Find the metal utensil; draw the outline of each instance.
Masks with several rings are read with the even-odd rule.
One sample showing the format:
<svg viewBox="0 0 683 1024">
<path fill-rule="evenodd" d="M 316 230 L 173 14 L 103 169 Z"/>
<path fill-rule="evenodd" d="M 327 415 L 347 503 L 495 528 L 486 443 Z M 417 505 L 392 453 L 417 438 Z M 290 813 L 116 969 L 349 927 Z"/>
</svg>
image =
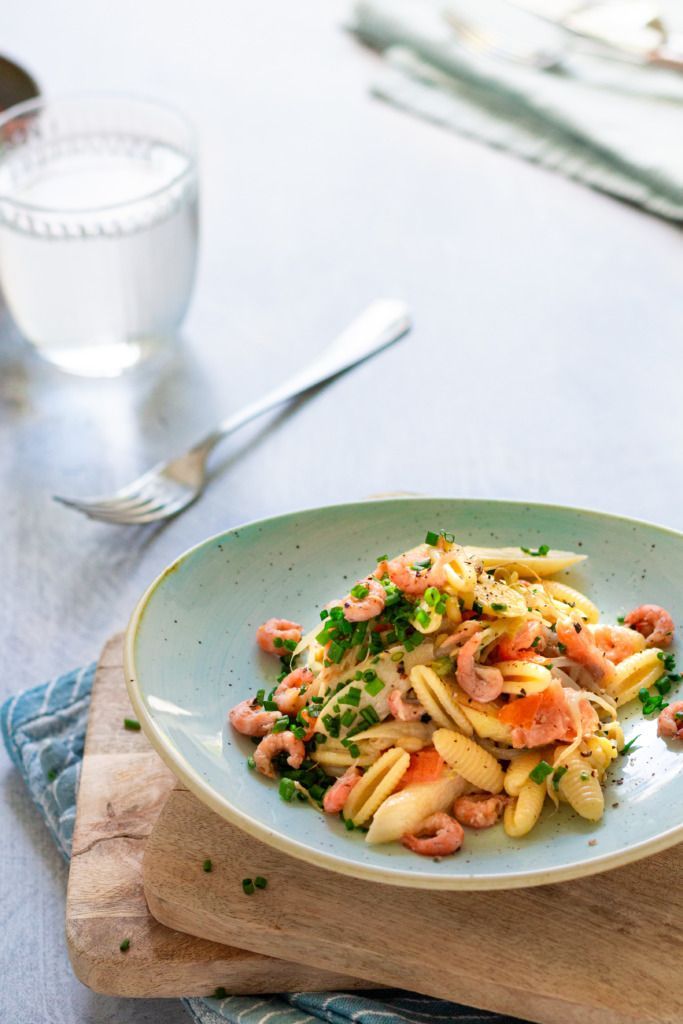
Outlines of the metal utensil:
<svg viewBox="0 0 683 1024">
<path fill-rule="evenodd" d="M 206 483 L 206 462 L 209 454 L 219 442 L 253 419 L 333 378 L 375 354 L 397 340 L 410 329 L 411 321 L 408 306 L 397 300 L 378 300 L 366 309 L 315 361 L 269 393 L 226 419 L 183 454 L 157 465 L 126 486 L 109 496 L 78 499 L 55 496 L 55 500 L 84 513 L 91 518 L 115 524 L 138 525 L 162 520 L 178 514 L 200 495 Z"/>
</svg>

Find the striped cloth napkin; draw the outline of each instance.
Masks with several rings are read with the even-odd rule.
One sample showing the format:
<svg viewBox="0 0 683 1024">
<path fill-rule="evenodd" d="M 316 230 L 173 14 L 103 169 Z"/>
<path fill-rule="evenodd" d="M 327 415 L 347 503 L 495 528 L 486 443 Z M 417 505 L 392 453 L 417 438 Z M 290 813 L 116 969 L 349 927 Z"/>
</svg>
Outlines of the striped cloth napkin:
<svg viewBox="0 0 683 1024">
<path fill-rule="evenodd" d="M 90 695 L 96 667 L 94 663 L 10 698 L 0 709 L 0 726 L 7 751 L 25 781 L 31 796 L 65 859 L 69 859 L 75 819 L 79 771 L 83 754 Z M 320 1020 L 335 1024 L 434 1024 L 486 1022 L 490 1024 L 515 1024 L 514 1018 L 398 990 L 387 990 L 380 992 L 301 992 L 263 996 L 228 996 L 224 998 L 195 998 L 182 1000 L 192 1020 L 199 1024 L 314 1024 Z"/>
<path fill-rule="evenodd" d="M 488 27 L 496 10 L 492 0 L 357 0 L 349 26 L 362 41 L 384 54 L 386 67 L 371 87 L 374 94 L 395 106 L 539 164 L 672 220 L 683 221 L 683 73 L 622 62 L 579 51 L 570 53 L 557 71 L 543 71 L 461 45 L 448 14 L 477 28 L 479 21 Z M 498 39 L 505 45 L 505 31 L 502 25 Z"/>
</svg>

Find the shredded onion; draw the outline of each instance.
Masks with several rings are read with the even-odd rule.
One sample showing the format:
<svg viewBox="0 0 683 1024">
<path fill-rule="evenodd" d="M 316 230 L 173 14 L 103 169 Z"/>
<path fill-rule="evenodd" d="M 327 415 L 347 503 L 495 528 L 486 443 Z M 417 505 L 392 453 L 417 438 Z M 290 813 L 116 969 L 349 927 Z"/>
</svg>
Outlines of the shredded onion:
<svg viewBox="0 0 683 1024">
<path fill-rule="evenodd" d="M 477 743 L 498 760 L 511 761 L 529 752 L 525 749 L 502 748 L 495 745 L 492 741 L 479 737 L 477 737 Z"/>
</svg>

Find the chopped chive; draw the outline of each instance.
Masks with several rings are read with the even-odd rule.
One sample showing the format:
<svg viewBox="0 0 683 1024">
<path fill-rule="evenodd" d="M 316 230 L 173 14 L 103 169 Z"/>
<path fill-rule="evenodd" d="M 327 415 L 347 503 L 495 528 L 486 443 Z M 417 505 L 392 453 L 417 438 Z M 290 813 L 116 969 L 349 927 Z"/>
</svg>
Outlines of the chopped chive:
<svg viewBox="0 0 683 1024">
<path fill-rule="evenodd" d="M 272 730 L 273 733 L 280 733 L 286 731 L 290 725 L 289 716 L 283 716 L 274 723 Z"/>
<path fill-rule="evenodd" d="M 342 714 L 340 719 L 342 726 L 346 727 L 350 727 L 355 719 L 357 714 L 351 707 Z"/>
<path fill-rule="evenodd" d="M 548 545 L 542 543 L 537 550 L 533 550 L 522 546 L 520 549 L 526 554 L 536 557 L 541 556 L 547 555 L 550 549 Z"/>
<path fill-rule="evenodd" d="M 377 678 L 377 674 L 375 670 L 369 669 L 362 673 L 362 679 L 367 683 L 371 683 Z"/>
<path fill-rule="evenodd" d="M 254 770 L 255 768 L 255 762 L 254 757 L 250 755 L 247 759 L 246 763 L 249 769 Z"/>
<path fill-rule="evenodd" d="M 303 740 L 307 730 L 303 726 L 299 725 L 292 725 L 291 730 L 292 734 L 299 740 Z"/>
<path fill-rule="evenodd" d="M 278 707 L 277 703 L 273 700 L 265 700 L 263 703 L 263 709 L 267 711 L 277 711 Z"/>
<path fill-rule="evenodd" d="M 360 749 L 355 743 L 351 743 L 346 746 L 349 751 L 350 755 L 354 758 L 360 757 Z"/>
<path fill-rule="evenodd" d="M 121 942 L 119 948 L 121 952 L 127 952 L 130 946 L 130 938 L 124 938 Z"/>
<path fill-rule="evenodd" d="M 339 736 L 340 722 L 339 716 L 333 716 L 328 714 L 323 716 L 322 720 L 327 732 L 331 737 L 335 738 Z"/>
<path fill-rule="evenodd" d="M 559 640 L 557 646 L 560 654 L 565 654 L 565 653 L 567 649 L 566 645 L 560 641 Z M 537 640 L 539 639 L 541 638 L 537 638 Z"/>
<path fill-rule="evenodd" d="M 346 819 L 342 818 L 343 822 L 344 820 L 344 825 L 347 831 L 351 831 L 354 830 L 354 825 L 351 819 Z"/>
<path fill-rule="evenodd" d="M 377 563 L 383 562 L 388 560 L 388 554 L 382 554 L 384 555 L 377 556 L 376 559 Z"/>
<path fill-rule="evenodd" d="M 361 600 L 367 596 L 369 592 L 369 588 L 364 585 L 360 583 L 351 588 L 350 595 L 355 599 Z"/>
<path fill-rule="evenodd" d="M 657 658 L 662 661 L 665 669 L 669 672 L 673 672 L 676 667 L 676 661 L 675 656 L 671 653 L 667 653 L 663 651 L 658 651 Z"/>
<path fill-rule="evenodd" d="M 215 989 L 213 994 L 213 998 L 218 999 L 224 999 L 228 997 L 228 993 L 224 986 L 220 986 Z"/>
<path fill-rule="evenodd" d="M 430 616 L 428 612 L 421 608 L 416 611 L 414 618 L 417 623 L 424 628 L 428 627 L 430 623 Z"/>
<path fill-rule="evenodd" d="M 679 711 L 678 711 L 674 713 L 674 718 L 678 721 L 679 721 L 683 720 L 683 712 Z"/>
<path fill-rule="evenodd" d="M 580 779 L 583 781 L 587 781 L 590 777 L 588 772 L 584 771 L 580 773 Z"/>
<path fill-rule="evenodd" d="M 506 611 L 508 607 L 507 604 L 499 603 L 491 603 L 491 609 L 496 612 L 501 612 Z"/>
<path fill-rule="evenodd" d="M 50 782 L 54 781 L 57 777 L 58 773 L 55 768 L 50 768 L 47 773 L 47 777 Z"/>
<path fill-rule="evenodd" d="M 256 694 L 255 701 L 256 699 L 257 704 L 262 705 L 265 698 L 265 689 L 259 689 Z"/>
<path fill-rule="evenodd" d="M 626 755 L 630 753 L 634 746 L 640 734 L 636 734 L 628 743 L 626 743 L 619 753 L 622 755 Z"/>
<path fill-rule="evenodd" d="M 335 640 L 330 645 L 328 652 L 328 659 L 334 664 L 338 664 L 342 659 L 345 652 L 345 648 Z"/>
<path fill-rule="evenodd" d="M 296 641 L 292 640 L 284 640 L 284 646 L 288 651 L 292 652 L 296 649 L 297 645 Z"/>
<path fill-rule="evenodd" d="M 541 760 L 529 774 L 529 779 L 538 784 L 542 784 L 549 774 L 553 772 L 552 766 L 544 760 Z"/>
<path fill-rule="evenodd" d="M 284 777 L 280 780 L 279 787 L 279 794 L 281 798 L 287 802 L 291 801 L 296 791 L 296 787 L 294 782 L 292 779 Z"/>
<path fill-rule="evenodd" d="M 140 731 L 141 727 L 140 722 L 135 719 L 127 718 L 123 719 L 124 728 L 130 731 Z"/>
<path fill-rule="evenodd" d="M 346 704 L 356 707 L 360 704 L 361 693 L 360 689 L 356 687 L 350 687 L 347 693 L 339 697 L 339 704 Z"/>
<path fill-rule="evenodd" d="M 668 677 L 664 676 L 658 680 L 655 684 L 655 686 L 658 691 L 660 695 L 664 695 L 668 693 L 671 689 L 672 684 Z"/>
<path fill-rule="evenodd" d="M 443 677 L 451 673 L 453 666 L 452 660 L 448 657 L 444 656 L 432 662 L 430 667 L 439 677 Z"/>
<path fill-rule="evenodd" d="M 253 880 L 250 878 L 244 878 L 242 881 L 242 889 L 245 894 L 250 895 L 254 893 L 255 889 Z"/>
<path fill-rule="evenodd" d="M 283 647 L 284 645 L 284 640 L 280 637 L 275 637 L 273 641 L 273 645 L 278 649 Z"/>
<path fill-rule="evenodd" d="M 268 883 L 266 878 L 262 876 L 256 876 L 254 879 L 254 884 L 256 888 L 260 889 L 264 889 L 267 887 Z"/>
<path fill-rule="evenodd" d="M 650 697 L 650 692 L 646 687 L 642 687 L 638 692 L 638 698 L 641 703 L 645 704 L 649 701 Z"/>
<path fill-rule="evenodd" d="M 210 873 L 212 870 L 212 863 L 211 859 L 206 858 L 203 862 L 202 867 L 204 872 Z"/>
<path fill-rule="evenodd" d="M 341 620 L 344 616 L 343 610 L 340 606 L 336 606 L 331 608 L 329 614 L 331 619 L 335 621 Z"/>
<path fill-rule="evenodd" d="M 568 769 L 567 766 L 561 765 L 553 772 L 552 784 L 555 791 L 559 790 L 559 785 L 562 778 L 566 773 Z"/>
<path fill-rule="evenodd" d="M 329 616 L 329 610 L 324 608 L 320 611 L 319 615 L 321 620 L 326 620 Z"/>
<path fill-rule="evenodd" d="M 425 537 L 425 543 L 431 546 L 435 546 L 438 542 L 439 538 L 438 534 L 432 531 L 428 531 Z"/>
<path fill-rule="evenodd" d="M 532 648 L 537 648 L 541 640 L 541 636 L 537 636 L 533 641 L 531 645 Z"/>
<path fill-rule="evenodd" d="M 380 719 L 378 714 L 374 707 L 373 708 L 370 704 L 361 710 L 360 715 L 369 725 L 373 725 L 379 723 Z"/>
<path fill-rule="evenodd" d="M 375 678 L 367 682 L 366 681 L 365 690 L 367 694 L 374 697 L 384 688 L 385 684 L 376 675 Z M 401 652 L 397 652 L 401 655 L 398 660 L 403 656 Z M 392 659 L 395 657 L 392 654 Z"/>
<path fill-rule="evenodd" d="M 617 620 L 616 620 L 618 624 L 623 625 L 625 622 L 625 616 L 621 615 L 617 616 Z"/>
</svg>

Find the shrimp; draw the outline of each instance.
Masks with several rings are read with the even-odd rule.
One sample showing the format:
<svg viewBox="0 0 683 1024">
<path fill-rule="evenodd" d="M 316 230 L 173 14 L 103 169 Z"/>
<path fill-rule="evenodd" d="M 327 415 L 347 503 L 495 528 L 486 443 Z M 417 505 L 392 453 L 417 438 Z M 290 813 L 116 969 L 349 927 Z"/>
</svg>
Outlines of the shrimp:
<svg viewBox="0 0 683 1024">
<path fill-rule="evenodd" d="M 286 675 L 275 690 L 273 698 L 280 712 L 287 715 L 296 716 L 301 709 L 305 706 L 307 698 L 306 693 L 315 679 L 312 671 L 308 668 L 298 668 Z"/>
<path fill-rule="evenodd" d="M 643 635 L 646 639 L 648 647 L 658 647 L 665 648 L 669 647 L 672 641 L 674 632 L 674 623 L 670 613 L 660 606 L 652 604 L 644 604 L 631 611 L 625 618 L 625 624 Z"/>
<path fill-rule="evenodd" d="M 388 700 L 388 705 L 391 715 L 396 719 L 403 722 L 414 721 L 420 720 L 423 715 L 427 713 L 425 708 L 418 702 L 410 702 L 403 699 L 402 692 L 398 689 L 394 689 L 389 693 Z"/>
<path fill-rule="evenodd" d="M 605 657 L 615 665 L 639 651 L 643 642 L 638 640 L 633 630 L 617 626 L 612 626 L 604 624 L 594 626 L 591 631 L 596 645 L 604 653 Z"/>
<path fill-rule="evenodd" d="M 537 648 L 543 647 L 544 628 L 542 623 L 534 618 L 525 621 L 519 630 L 511 637 L 503 634 L 497 646 L 497 659 L 501 661 L 514 660 L 535 657 L 538 652 Z"/>
<path fill-rule="evenodd" d="M 660 714 L 658 720 L 658 735 L 663 738 L 674 738 L 683 741 L 683 701 L 676 701 L 665 708 Z"/>
<path fill-rule="evenodd" d="M 357 767 L 351 767 L 326 791 L 323 800 L 323 810 L 327 813 L 333 814 L 341 812 L 351 791 L 363 775 Z"/>
<path fill-rule="evenodd" d="M 422 545 L 385 563 L 382 563 L 382 567 L 396 586 L 408 596 L 421 597 L 429 587 L 442 587 L 445 582 L 445 578 L 443 556 L 438 556 L 436 560 L 432 560 L 430 550 L 427 545 Z M 415 564 L 430 561 L 429 565 L 420 566 Z"/>
<path fill-rule="evenodd" d="M 431 815 L 423 821 L 416 834 L 406 833 L 401 838 L 402 844 L 414 852 L 424 856 L 437 857 L 445 856 L 456 852 L 462 845 L 464 838 L 464 831 L 460 823 L 446 813 L 440 812 Z"/>
<path fill-rule="evenodd" d="M 614 666 L 601 649 L 597 645 L 591 632 L 585 626 L 568 618 L 559 618 L 556 625 L 556 633 L 558 640 L 565 646 L 567 656 L 587 669 L 589 673 L 601 686 L 605 686 L 611 679 L 614 673 Z"/>
<path fill-rule="evenodd" d="M 275 722 L 280 716 L 279 711 L 265 711 L 254 699 L 246 699 L 241 702 L 231 709 L 228 716 L 230 723 L 236 731 L 244 735 L 262 737 L 269 733 Z"/>
<path fill-rule="evenodd" d="M 373 618 L 381 613 L 386 603 L 386 590 L 379 581 L 371 575 L 356 585 L 366 590 L 365 597 L 355 597 L 352 592 L 343 599 L 344 617 L 348 622 L 360 622 Z"/>
<path fill-rule="evenodd" d="M 297 769 L 301 766 L 306 754 L 306 749 L 302 740 L 296 738 L 290 730 L 277 733 L 272 733 L 260 741 L 253 754 L 255 766 L 258 771 L 270 778 L 275 778 L 276 774 L 271 761 L 278 753 L 287 752 L 287 764 L 292 768 Z"/>
<path fill-rule="evenodd" d="M 458 683 L 465 692 L 476 701 L 482 703 L 488 703 L 499 697 L 502 690 L 504 681 L 501 673 L 496 667 L 479 665 L 475 661 L 475 656 L 478 652 L 480 641 L 480 633 L 476 632 L 458 652 L 456 675 Z"/>
<path fill-rule="evenodd" d="M 449 653 L 455 648 L 462 645 L 472 636 L 481 629 L 481 622 L 470 619 L 459 624 L 454 632 L 445 637 L 439 647 L 438 654 L 443 655 Z"/>
<path fill-rule="evenodd" d="M 291 641 L 298 644 L 302 637 L 302 626 L 289 620 L 276 618 L 271 618 L 258 627 L 256 634 L 257 645 L 265 652 L 279 657 L 287 652 L 283 645 L 284 641 Z M 283 641 L 280 645 L 275 645 L 275 640 Z"/>
<path fill-rule="evenodd" d="M 453 813 L 456 819 L 463 825 L 476 829 L 489 828 L 498 822 L 508 801 L 507 797 L 503 795 L 490 795 L 486 793 L 477 793 L 464 795 L 456 799 L 453 808 Z"/>
</svg>

